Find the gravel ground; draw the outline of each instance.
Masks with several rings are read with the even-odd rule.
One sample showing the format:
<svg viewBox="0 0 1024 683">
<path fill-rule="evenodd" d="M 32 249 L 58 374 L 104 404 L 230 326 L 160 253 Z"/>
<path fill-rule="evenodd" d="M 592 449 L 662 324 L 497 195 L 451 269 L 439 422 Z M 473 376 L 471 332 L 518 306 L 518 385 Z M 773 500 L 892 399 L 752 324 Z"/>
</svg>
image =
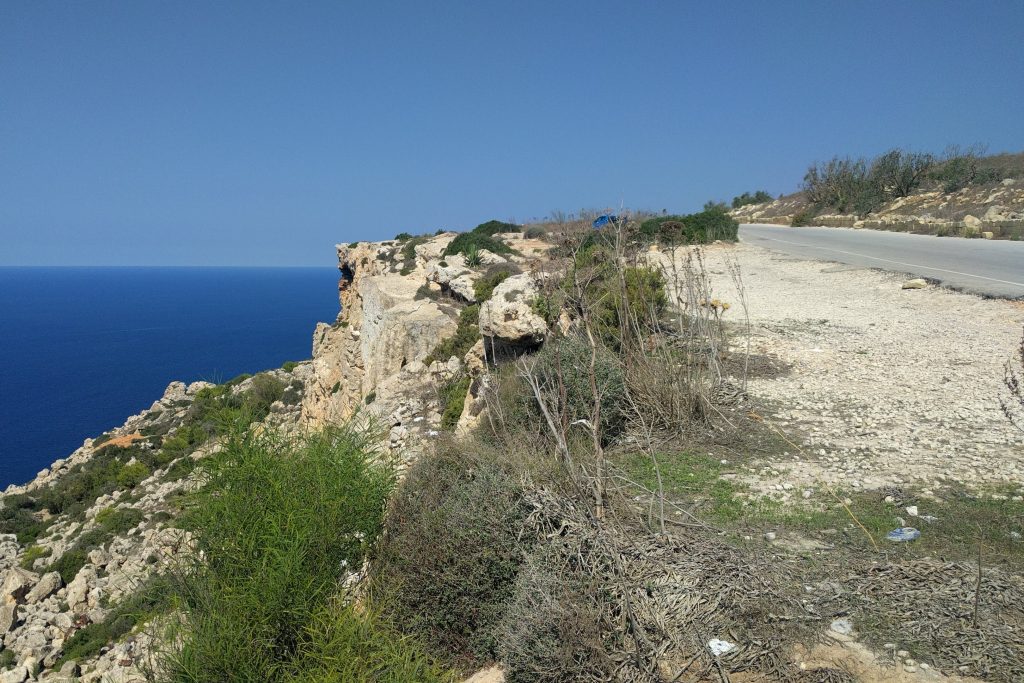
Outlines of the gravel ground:
<svg viewBox="0 0 1024 683">
<path fill-rule="evenodd" d="M 751 245 L 711 246 L 705 253 L 716 296 L 733 304 L 725 319 L 742 323 L 743 315 L 728 269 L 729 262 L 739 264 L 752 326 L 752 352 L 774 355 L 793 366 L 787 375 L 773 379 L 750 379 L 748 392 L 776 407 L 771 420 L 803 448 L 790 454 L 792 461 L 767 463 L 755 478 L 757 488 L 797 493 L 804 487 L 825 481 L 849 489 L 911 484 L 925 492 L 959 482 L 975 489 L 995 487 L 1012 496 L 1024 494 L 1024 435 L 1009 424 L 999 408 L 1004 365 L 1019 342 L 1024 324 L 1024 303 L 980 298 L 931 286 L 918 290 L 900 289 L 907 276 L 819 261 L 796 260 Z"/>
</svg>

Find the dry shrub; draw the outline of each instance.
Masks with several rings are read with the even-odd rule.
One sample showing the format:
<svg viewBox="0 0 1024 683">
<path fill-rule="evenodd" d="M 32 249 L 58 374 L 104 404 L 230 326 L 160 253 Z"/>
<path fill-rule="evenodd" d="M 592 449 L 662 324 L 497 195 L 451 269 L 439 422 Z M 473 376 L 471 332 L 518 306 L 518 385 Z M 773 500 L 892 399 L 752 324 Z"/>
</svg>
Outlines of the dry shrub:
<svg viewBox="0 0 1024 683">
<path fill-rule="evenodd" d="M 592 581 L 584 582 L 567 577 L 558 569 L 562 558 L 543 550 L 531 556 L 519 574 L 514 595 L 499 628 L 499 652 L 507 683 L 556 683 L 562 681 L 607 681 L 611 673 L 610 661 L 604 652 L 601 631 L 601 611 L 595 600 L 601 588 Z"/>
<path fill-rule="evenodd" d="M 438 446 L 436 452 L 422 456 L 409 471 L 392 502 L 386 522 L 386 531 L 373 563 L 374 591 L 378 600 L 391 612 L 392 619 L 432 647 L 464 662 L 483 664 L 495 654 L 494 628 L 511 596 L 523 554 L 518 536 L 526 512 L 519 483 L 500 465 L 500 457 L 482 445 L 469 449 L 447 442 Z"/>
</svg>

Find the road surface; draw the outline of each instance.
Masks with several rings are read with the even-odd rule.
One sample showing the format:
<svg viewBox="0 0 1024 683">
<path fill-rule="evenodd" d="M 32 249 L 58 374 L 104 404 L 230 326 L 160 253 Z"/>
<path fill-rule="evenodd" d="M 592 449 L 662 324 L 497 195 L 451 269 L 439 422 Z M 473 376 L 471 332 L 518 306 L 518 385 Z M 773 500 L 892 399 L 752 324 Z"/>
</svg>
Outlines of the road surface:
<svg viewBox="0 0 1024 683">
<path fill-rule="evenodd" d="M 779 226 L 742 224 L 739 231 L 740 241 L 797 257 L 836 262 L 905 273 L 936 280 L 951 288 L 987 296 L 1024 299 L 1024 242 L 927 236 L 865 229 L 805 227 L 797 228 Z"/>
</svg>

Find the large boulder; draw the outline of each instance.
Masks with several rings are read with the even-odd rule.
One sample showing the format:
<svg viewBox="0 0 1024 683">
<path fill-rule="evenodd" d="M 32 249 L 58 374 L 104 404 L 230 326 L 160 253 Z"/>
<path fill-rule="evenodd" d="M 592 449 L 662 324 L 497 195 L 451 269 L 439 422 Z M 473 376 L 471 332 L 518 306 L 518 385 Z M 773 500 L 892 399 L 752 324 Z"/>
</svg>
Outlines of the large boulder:
<svg viewBox="0 0 1024 683">
<path fill-rule="evenodd" d="M 0 585 L 0 602 L 8 604 L 15 604 L 24 601 L 25 596 L 38 581 L 38 575 L 23 569 L 16 567 L 9 570 L 4 578 L 2 585 Z"/>
<path fill-rule="evenodd" d="M 33 588 L 26 594 L 26 603 L 33 604 L 45 599 L 61 588 L 62 582 L 59 572 L 50 572 L 43 575 Z"/>
<path fill-rule="evenodd" d="M 0 604 L 0 636 L 10 631 L 17 622 L 18 618 L 18 605 L 13 603 L 8 603 L 4 604 Z"/>
<path fill-rule="evenodd" d="M 432 265 L 427 274 L 428 280 L 437 284 L 468 302 L 474 303 L 476 299 L 474 289 L 475 279 L 472 271 L 467 268 L 451 264 L 443 266 L 439 263 Z"/>
<path fill-rule="evenodd" d="M 497 286 L 489 299 L 482 304 L 479 316 L 479 326 L 482 336 L 486 339 L 485 346 L 489 354 L 499 355 L 505 351 L 529 350 L 538 346 L 543 342 L 548 332 L 546 321 L 533 310 L 533 303 L 539 294 L 539 290 L 532 276 L 526 273 L 509 277 Z"/>
</svg>

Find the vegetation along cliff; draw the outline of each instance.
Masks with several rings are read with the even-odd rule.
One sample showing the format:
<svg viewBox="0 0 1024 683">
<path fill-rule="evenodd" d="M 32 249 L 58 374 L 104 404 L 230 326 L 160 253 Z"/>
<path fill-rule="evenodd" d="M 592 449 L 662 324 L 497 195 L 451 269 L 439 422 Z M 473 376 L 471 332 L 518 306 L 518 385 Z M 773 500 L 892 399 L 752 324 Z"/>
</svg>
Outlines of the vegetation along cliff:
<svg viewBox="0 0 1024 683">
<path fill-rule="evenodd" d="M 338 245 L 340 313 L 313 331 L 312 359 L 216 385 L 172 383 L 158 402 L 2 496 L 0 512 L 0 681 L 463 681 L 743 681 L 1020 680 L 1024 675 L 1024 586 L 1020 574 L 1020 494 L 1010 476 L 928 496 L 940 540 L 903 545 L 884 540 L 897 515 L 916 516 L 921 482 L 765 484 L 773 476 L 808 463 L 816 434 L 801 430 L 765 389 L 794 365 L 754 334 L 733 217 L 712 204 L 701 213 L 679 216 L 621 216 L 595 231 L 588 222 L 563 221 L 525 226 L 491 220 L 471 230 Z M 1021 441 L 1008 422 L 999 447 L 1016 453 Z"/>
</svg>

